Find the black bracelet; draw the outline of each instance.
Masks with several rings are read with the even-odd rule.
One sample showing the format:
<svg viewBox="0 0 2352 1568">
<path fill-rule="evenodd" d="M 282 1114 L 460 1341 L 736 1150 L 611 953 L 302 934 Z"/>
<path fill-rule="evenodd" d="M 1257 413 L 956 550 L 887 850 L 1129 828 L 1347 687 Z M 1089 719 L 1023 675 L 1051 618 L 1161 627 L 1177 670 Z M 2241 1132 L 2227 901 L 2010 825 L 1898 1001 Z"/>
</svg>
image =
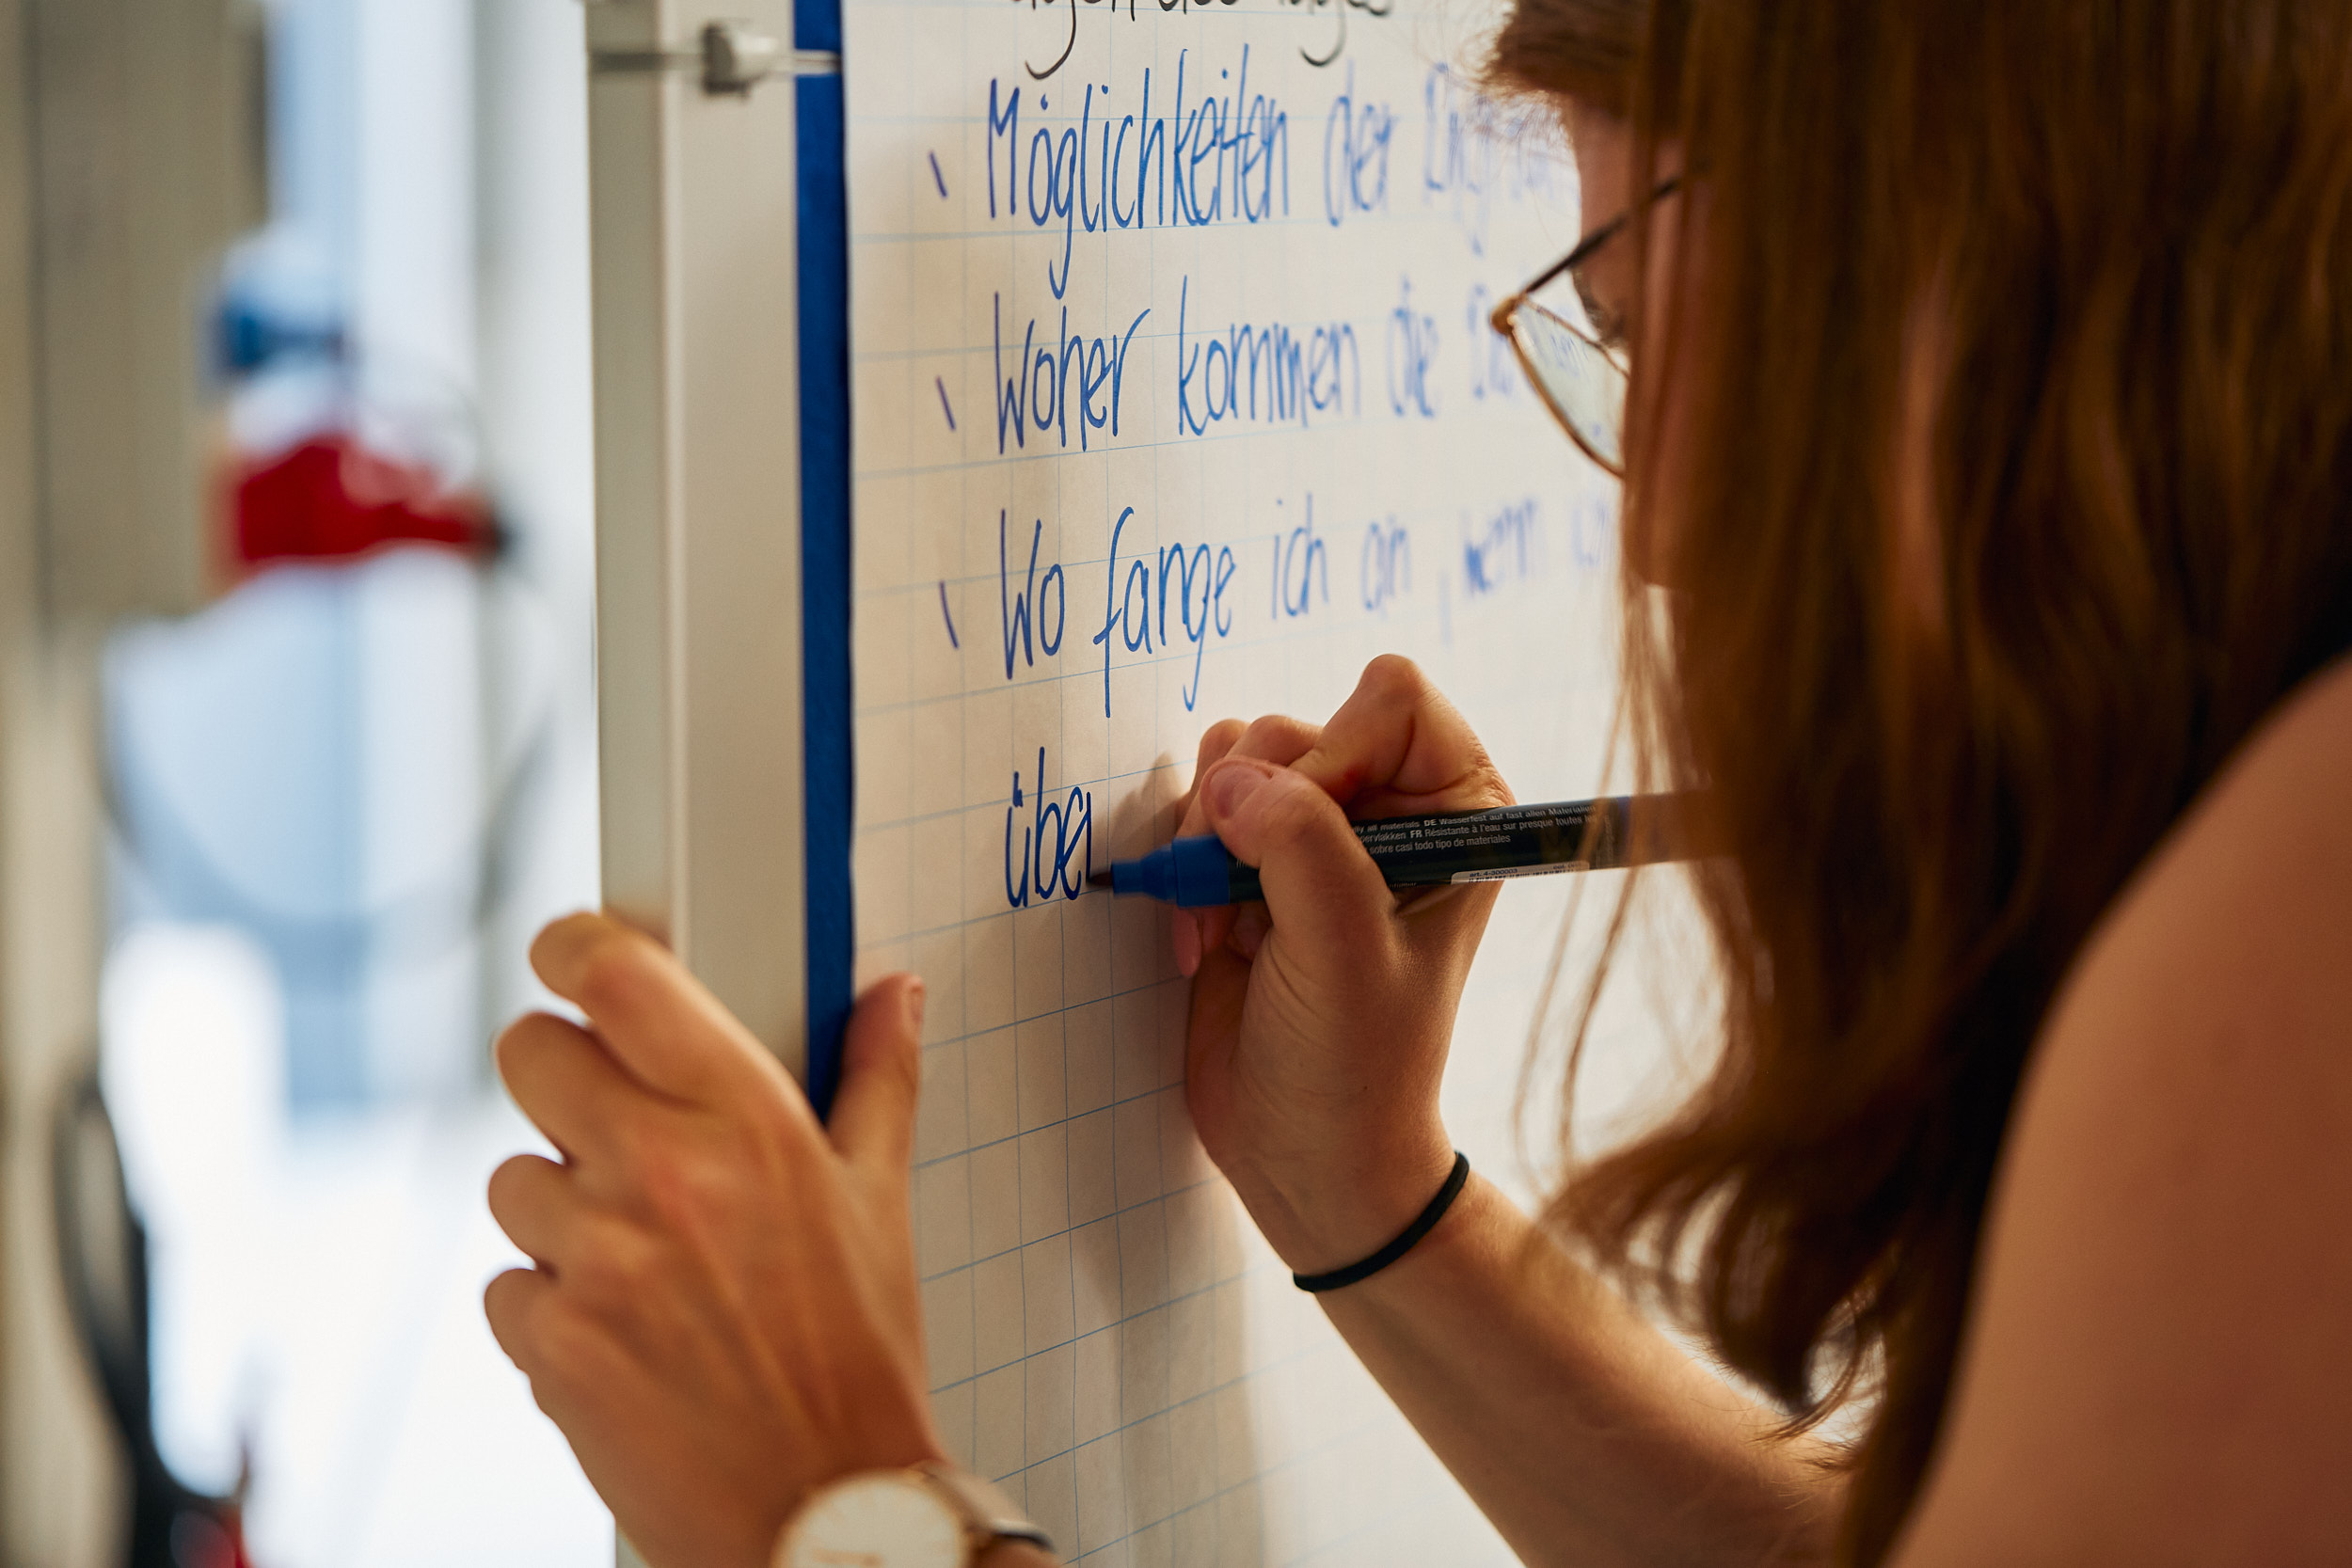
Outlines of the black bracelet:
<svg viewBox="0 0 2352 1568">
<path fill-rule="evenodd" d="M 1426 1236 L 1443 1217 L 1466 1184 L 1470 1170 L 1467 1155 L 1456 1150 L 1452 1169 L 1438 1193 L 1422 1212 L 1397 1237 L 1375 1253 L 1353 1264 L 1323 1274 L 1310 1275 L 1294 1273 L 1294 1284 L 1301 1291 L 1316 1293 L 1330 1291 L 1359 1282 L 1396 1261 Z"/>
</svg>

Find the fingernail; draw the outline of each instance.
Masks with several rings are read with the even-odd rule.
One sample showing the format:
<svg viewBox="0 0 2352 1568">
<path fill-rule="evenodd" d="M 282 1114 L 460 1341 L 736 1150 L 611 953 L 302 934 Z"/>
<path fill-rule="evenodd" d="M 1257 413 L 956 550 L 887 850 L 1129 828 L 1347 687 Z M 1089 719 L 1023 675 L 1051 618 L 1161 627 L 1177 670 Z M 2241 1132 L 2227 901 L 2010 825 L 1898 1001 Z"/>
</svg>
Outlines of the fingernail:
<svg viewBox="0 0 2352 1568">
<path fill-rule="evenodd" d="M 911 983 L 903 989 L 902 1005 L 907 1026 L 919 1038 L 925 1021 L 927 1005 L 927 989 L 920 977 L 911 977 Z"/>
<path fill-rule="evenodd" d="M 1190 978 L 1198 972 L 1201 955 L 1201 939 L 1198 917 L 1189 911 L 1178 910 L 1171 913 L 1171 941 L 1176 966 L 1183 976 Z"/>
<path fill-rule="evenodd" d="M 1221 766 L 1211 774 L 1206 786 L 1207 802 L 1212 816 L 1222 821 L 1237 814 L 1248 798 L 1266 783 L 1269 774 L 1248 761 L 1234 761 Z"/>
</svg>

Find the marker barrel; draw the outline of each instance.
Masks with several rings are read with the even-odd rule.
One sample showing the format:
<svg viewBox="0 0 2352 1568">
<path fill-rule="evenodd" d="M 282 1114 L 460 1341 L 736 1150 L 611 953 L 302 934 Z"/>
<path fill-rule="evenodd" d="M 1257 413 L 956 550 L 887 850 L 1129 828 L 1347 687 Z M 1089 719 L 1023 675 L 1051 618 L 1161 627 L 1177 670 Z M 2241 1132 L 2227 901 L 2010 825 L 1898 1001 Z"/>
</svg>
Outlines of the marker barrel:
<svg viewBox="0 0 2352 1568">
<path fill-rule="evenodd" d="M 1354 823 L 1354 830 L 1391 887 L 1404 888 L 1493 880 L 1582 870 L 1613 868 L 1667 858 L 1655 844 L 1635 845 L 1631 797 L 1509 807 L 1480 812 L 1391 818 Z M 1259 871 L 1234 859 L 1216 838 L 1206 835 L 1175 840 L 1137 861 L 1117 863 L 1112 883 L 1119 894 L 1140 893 L 1187 908 L 1258 901 L 1263 895 Z M 1659 839 L 1655 825 L 1645 824 L 1645 841 Z M 1654 810 L 1659 797 L 1645 803 Z"/>
<path fill-rule="evenodd" d="M 1626 865 L 1630 800 L 1613 799 L 1508 807 L 1483 812 L 1381 819 L 1353 824 L 1356 832 L 1391 887 L 1404 888 L 1504 879 Z M 1229 903 L 1263 899 L 1258 869 L 1232 860 L 1228 876 Z"/>
</svg>

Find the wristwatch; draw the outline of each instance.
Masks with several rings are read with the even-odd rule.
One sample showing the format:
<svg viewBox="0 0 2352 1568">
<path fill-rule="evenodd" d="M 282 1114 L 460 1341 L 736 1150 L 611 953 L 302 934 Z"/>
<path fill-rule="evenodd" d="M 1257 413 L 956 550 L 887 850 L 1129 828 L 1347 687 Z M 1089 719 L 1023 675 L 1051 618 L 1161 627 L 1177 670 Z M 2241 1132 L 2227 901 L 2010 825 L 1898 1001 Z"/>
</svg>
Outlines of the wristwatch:
<svg viewBox="0 0 2352 1568">
<path fill-rule="evenodd" d="M 943 1465 L 856 1472 L 820 1486 L 806 1497 L 781 1531 L 772 1568 L 972 1568 L 992 1546 L 1009 1541 L 1029 1543 L 1051 1554 L 1052 1544 L 1044 1530 L 1024 1518 L 1000 1490 L 976 1476 Z"/>
</svg>

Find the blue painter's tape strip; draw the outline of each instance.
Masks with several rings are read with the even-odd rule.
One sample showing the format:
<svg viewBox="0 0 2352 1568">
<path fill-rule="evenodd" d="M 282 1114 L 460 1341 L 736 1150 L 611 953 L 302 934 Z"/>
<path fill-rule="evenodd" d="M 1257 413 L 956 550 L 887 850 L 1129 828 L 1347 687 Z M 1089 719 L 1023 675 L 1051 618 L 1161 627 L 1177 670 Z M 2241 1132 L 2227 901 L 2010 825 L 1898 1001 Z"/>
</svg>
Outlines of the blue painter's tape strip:
<svg viewBox="0 0 2352 1568">
<path fill-rule="evenodd" d="M 820 1116 L 828 1112 L 839 1081 L 843 1033 L 853 1000 L 854 922 L 850 865 L 854 773 L 850 662 L 850 472 L 848 230 L 843 79 L 838 74 L 797 79 L 800 402 L 808 996 L 807 1090 Z M 798 46 L 837 50 L 841 32 L 837 0 L 797 0 Z"/>
<path fill-rule="evenodd" d="M 837 53 L 841 50 L 842 28 L 840 0 L 795 0 L 795 41 L 797 49 Z"/>
</svg>

